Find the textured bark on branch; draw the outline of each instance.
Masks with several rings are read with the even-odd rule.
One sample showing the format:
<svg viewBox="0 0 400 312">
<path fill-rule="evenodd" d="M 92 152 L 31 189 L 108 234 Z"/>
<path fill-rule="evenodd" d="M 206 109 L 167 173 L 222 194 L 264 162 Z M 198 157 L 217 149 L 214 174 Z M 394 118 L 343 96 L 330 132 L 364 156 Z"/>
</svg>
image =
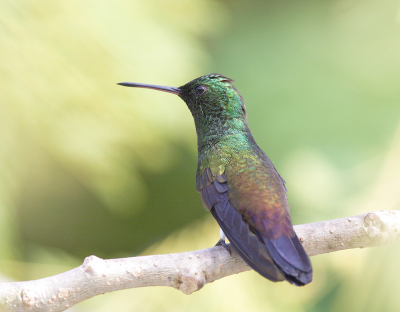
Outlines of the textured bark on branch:
<svg viewBox="0 0 400 312">
<path fill-rule="evenodd" d="M 206 284 L 227 276 L 245 271 L 251 270 L 233 249 L 231 256 L 223 247 L 215 247 L 206 249 L 177 254 L 160 255 L 104 260 L 94 256 L 87 257 L 82 265 L 72 270 L 54 276 L 33 281 L 4 283 L 0 284 L 0 311 L 63 311 L 79 302 L 100 294 L 122 289 L 152 286 L 168 286 L 176 288 L 186 294 L 190 294 L 200 289 Z M 340 219 L 294 226 L 295 229 L 307 252 L 310 256 L 347 249 L 380 246 L 400 242 L 400 211 L 379 211 Z"/>
</svg>

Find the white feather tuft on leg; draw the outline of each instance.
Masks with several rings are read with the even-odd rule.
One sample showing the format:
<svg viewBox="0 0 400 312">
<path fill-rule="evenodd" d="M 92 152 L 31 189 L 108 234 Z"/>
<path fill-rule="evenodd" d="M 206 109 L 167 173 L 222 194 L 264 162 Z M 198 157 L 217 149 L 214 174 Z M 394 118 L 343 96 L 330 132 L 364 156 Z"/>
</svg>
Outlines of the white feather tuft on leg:
<svg viewBox="0 0 400 312">
<path fill-rule="evenodd" d="M 220 227 L 220 235 L 221 241 L 222 239 L 225 243 L 226 237 L 226 236 L 222 229 Z"/>
</svg>

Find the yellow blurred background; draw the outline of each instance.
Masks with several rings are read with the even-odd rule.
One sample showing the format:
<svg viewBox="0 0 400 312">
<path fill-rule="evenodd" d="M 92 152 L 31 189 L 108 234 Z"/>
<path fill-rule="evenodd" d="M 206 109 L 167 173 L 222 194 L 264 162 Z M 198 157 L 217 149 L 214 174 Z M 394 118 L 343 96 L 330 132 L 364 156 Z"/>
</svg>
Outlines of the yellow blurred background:
<svg viewBox="0 0 400 312">
<path fill-rule="evenodd" d="M 196 137 L 192 118 L 184 103 L 176 96 L 159 92 L 119 87 L 115 83 L 125 81 L 179 86 L 203 74 L 217 72 L 233 78 L 246 103 L 250 127 L 259 145 L 269 156 L 286 181 L 293 222 L 297 224 L 338 218 L 371 211 L 400 209 L 400 2 L 391 0 L 284 1 L 238 0 L 138 0 L 90 1 L 2 0 L 0 6 L 0 281 L 37 279 L 66 271 L 81 264 L 85 257 L 93 254 L 106 258 L 188 251 L 213 246 L 219 238 L 219 230 L 211 215 L 204 211 L 194 181 L 197 162 Z M 314 282 L 306 287 L 297 288 L 286 283 L 273 284 L 251 271 L 216 281 L 189 297 L 169 288 L 149 288 L 120 291 L 91 299 L 74 307 L 73 311 L 310 311 L 400 311 L 399 245 L 376 248 L 345 251 L 313 257 Z"/>
</svg>

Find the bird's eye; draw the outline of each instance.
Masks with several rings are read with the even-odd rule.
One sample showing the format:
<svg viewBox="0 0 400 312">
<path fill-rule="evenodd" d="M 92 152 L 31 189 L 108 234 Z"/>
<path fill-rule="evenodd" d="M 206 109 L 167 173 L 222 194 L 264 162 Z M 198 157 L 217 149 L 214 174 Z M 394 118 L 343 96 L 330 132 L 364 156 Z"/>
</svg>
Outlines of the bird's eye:
<svg viewBox="0 0 400 312">
<path fill-rule="evenodd" d="M 195 90 L 196 94 L 199 95 L 203 95 L 207 90 L 207 88 L 205 86 L 201 85 L 200 85 L 196 87 Z"/>
</svg>

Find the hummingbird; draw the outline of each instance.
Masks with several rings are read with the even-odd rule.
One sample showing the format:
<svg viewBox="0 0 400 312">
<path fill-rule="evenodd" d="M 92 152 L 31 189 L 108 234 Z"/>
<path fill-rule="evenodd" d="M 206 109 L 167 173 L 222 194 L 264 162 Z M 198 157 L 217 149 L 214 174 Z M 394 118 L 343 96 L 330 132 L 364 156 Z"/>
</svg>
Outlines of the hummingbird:
<svg viewBox="0 0 400 312">
<path fill-rule="evenodd" d="M 246 110 L 243 98 L 233 84 L 233 80 L 220 74 L 213 73 L 199 77 L 180 87 L 172 87 L 129 82 L 117 83 L 123 86 L 153 89 L 178 95 L 186 104 L 193 116 L 197 135 L 198 155 L 198 163 L 196 177 L 196 189 L 200 193 L 204 208 L 211 213 L 219 224 L 221 238 L 217 244 L 229 249 L 225 241 L 226 236 L 234 248 L 247 264 L 262 276 L 274 282 L 285 280 L 297 286 L 302 286 L 312 281 L 312 268 L 310 260 L 294 230 L 290 215 L 285 182 L 267 156 L 256 143 L 248 126 Z"/>
</svg>

